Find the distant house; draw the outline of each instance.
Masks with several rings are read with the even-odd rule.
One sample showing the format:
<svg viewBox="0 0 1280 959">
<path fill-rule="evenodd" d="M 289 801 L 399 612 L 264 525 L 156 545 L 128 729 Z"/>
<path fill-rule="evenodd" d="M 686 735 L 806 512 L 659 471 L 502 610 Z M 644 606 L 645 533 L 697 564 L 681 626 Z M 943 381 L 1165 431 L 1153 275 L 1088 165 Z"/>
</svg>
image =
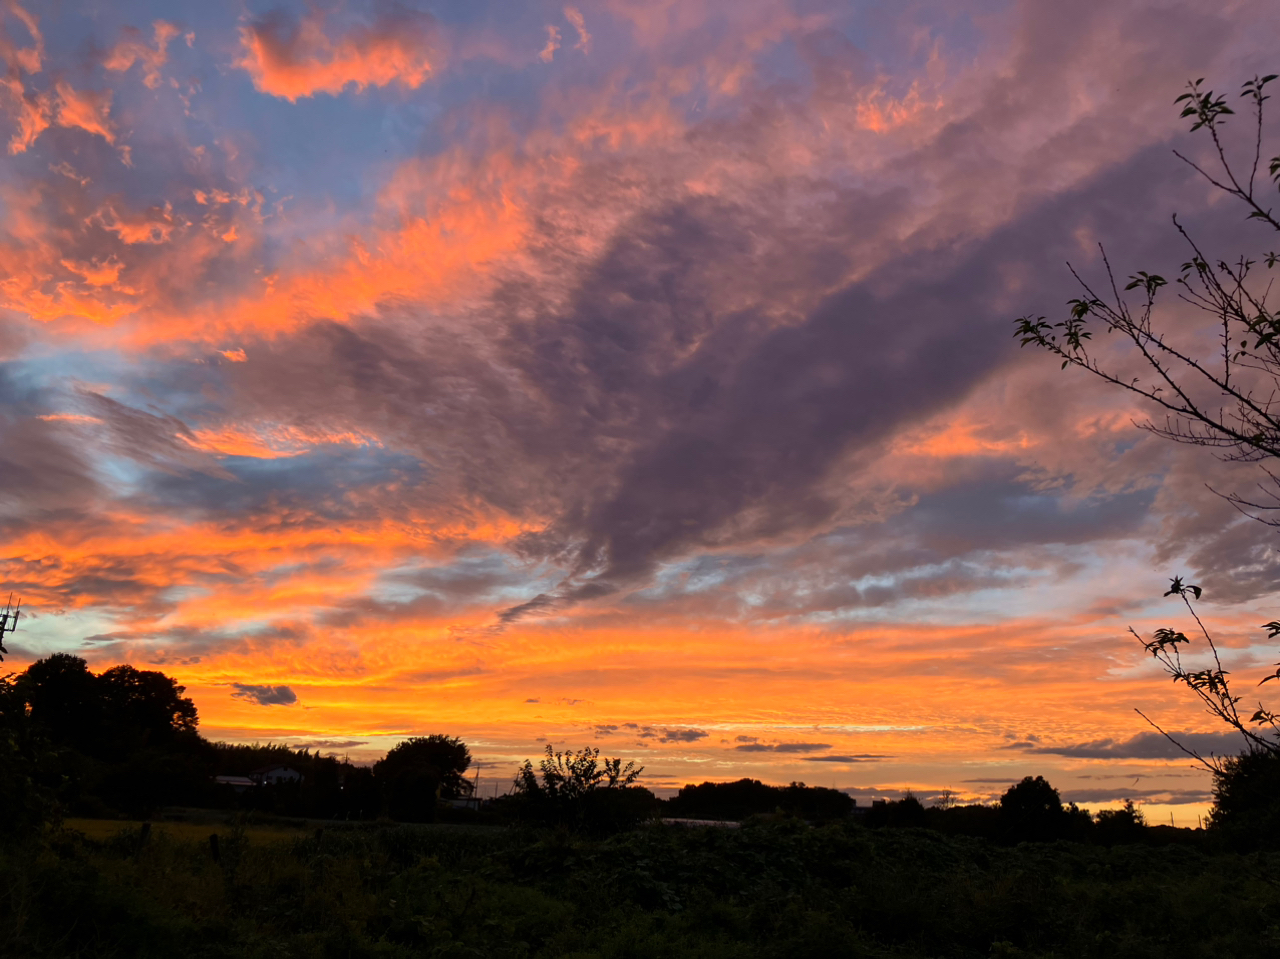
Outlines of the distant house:
<svg viewBox="0 0 1280 959">
<path fill-rule="evenodd" d="M 472 797 L 456 798 L 443 800 L 449 807 L 465 809 L 479 810 L 481 806 L 481 801 L 479 797 Z"/>
<path fill-rule="evenodd" d="M 249 777 L 241 776 L 214 776 L 214 783 L 227 786 L 237 793 L 243 792 L 244 790 L 257 787 L 259 783 Z"/>
<path fill-rule="evenodd" d="M 273 785 L 288 782 L 298 782 L 303 778 L 302 773 L 294 767 L 283 764 L 272 764 L 249 772 L 249 778 L 262 785 Z"/>
</svg>

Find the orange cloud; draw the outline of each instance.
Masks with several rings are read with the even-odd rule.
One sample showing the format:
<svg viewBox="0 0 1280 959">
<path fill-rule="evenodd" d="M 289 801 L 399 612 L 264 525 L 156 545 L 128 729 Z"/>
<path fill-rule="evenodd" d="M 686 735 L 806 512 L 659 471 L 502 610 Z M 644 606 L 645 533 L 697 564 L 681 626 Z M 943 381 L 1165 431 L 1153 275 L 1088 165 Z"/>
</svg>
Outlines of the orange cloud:
<svg viewBox="0 0 1280 959">
<path fill-rule="evenodd" d="M 329 35 L 326 14 L 317 9 L 293 23 L 278 11 L 252 21 L 240 29 L 242 54 L 235 64 L 249 73 L 257 90 L 292 101 L 319 93 L 338 94 L 350 86 L 359 91 L 369 86 L 385 87 L 395 83 L 410 90 L 421 86 L 437 67 L 440 55 L 435 22 L 428 14 L 384 6 L 370 24 L 354 24 Z"/>
<path fill-rule="evenodd" d="M 83 282 L 92 287 L 114 286 L 117 282 L 123 266 L 119 261 L 109 257 L 106 261 L 77 262 L 65 259 L 61 260 L 61 264 L 67 269 L 81 278 Z"/>
<path fill-rule="evenodd" d="M 147 45 L 140 30 L 126 26 L 123 31 L 124 36 L 107 55 L 103 62 L 104 69 L 121 72 L 129 70 L 135 63 L 141 64 L 144 85 L 153 90 L 160 85 L 160 70 L 167 61 L 167 45 L 179 32 L 177 26 L 162 20 L 158 20 L 153 23 L 154 45 Z"/>
<path fill-rule="evenodd" d="M 311 447 L 324 444 L 341 444 L 363 446 L 382 446 L 376 438 L 348 430 L 311 430 L 285 426 L 254 428 L 233 425 L 214 429 L 196 429 L 187 441 L 197 448 L 226 456 L 242 456 L 263 459 L 272 459 L 297 456 L 309 452 Z M 244 351 L 220 351 L 234 362 L 248 362 Z"/>
<path fill-rule="evenodd" d="M 116 136 L 108 115 L 112 98 L 111 91 L 92 92 L 88 91 L 77 92 L 67 82 L 59 81 L 55 86 L 59 98 L 57 120 L 60 126 L 82 129 L 89 133 L 101 136 L 109 143 L 114 144 Z"/>
<path fill-rule="evenodd" d="M 140 212 L 126 211 L 120 214 L 113 205 L 108 204 L 97 211 L 88 221 L 101 226 L 104 230 L 114 233 L 126 244 L 161 244 L 169 240 L 175 226 L 170 204 Z"/>
<path fill-rule="evenodd" d="M 0 87 L 17 127 L 8 144 L 9 154 L 17 154 L 25 151 L 52 121 L 52 108 L 49 96 L 28 91 L 24 79 L 25 75 L 39 73 L 42 69 L 44 54 L 44 42 L 36 18 L 20 5 L 11 0 L 0 5 L 0 58 L 4 63 L 4 72 L 0 79 Z M 30 45 L 22 45 L 10 35 L 10 29 L 4 18 L 6 14 L 17 20 L 27 35 Z"/>
</svg>

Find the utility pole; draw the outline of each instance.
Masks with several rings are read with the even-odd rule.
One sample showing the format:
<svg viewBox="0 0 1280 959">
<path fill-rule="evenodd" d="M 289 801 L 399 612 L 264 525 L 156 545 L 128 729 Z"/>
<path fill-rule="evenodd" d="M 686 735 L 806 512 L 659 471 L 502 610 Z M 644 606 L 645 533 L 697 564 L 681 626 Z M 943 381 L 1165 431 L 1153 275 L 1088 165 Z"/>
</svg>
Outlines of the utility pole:
<svg viewBox="0 0 1280 959">
<path fill-rule="evenodd" d="M 4 645 L 4 638 L 6 634 L 13 633 L 16 629 L 17 622 L 20 615 L 21 599 L 18 600 L 15 607 L 14 603 L 13 594 L 11 593 L 5 607 L 0 612 L 0 662 L 8 651 Z"/>
</svg>

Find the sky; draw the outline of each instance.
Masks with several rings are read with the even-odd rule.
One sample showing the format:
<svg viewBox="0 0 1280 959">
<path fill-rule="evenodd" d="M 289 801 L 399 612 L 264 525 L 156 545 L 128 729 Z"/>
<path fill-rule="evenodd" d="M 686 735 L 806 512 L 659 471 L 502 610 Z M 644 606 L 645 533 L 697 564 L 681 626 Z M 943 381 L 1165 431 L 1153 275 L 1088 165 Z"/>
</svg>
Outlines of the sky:
<svg viewBox="0 0 1280 959">
<path fill-rule="evenodd" d="M 19 669 L 54 650 L 165 671 L 186 686 L 210 738 L 287 743 L 370 761 L 405 736 L 445 732 L 470 744 L 486 793 L 545 748 L 598 748 L 642 763 L 650 787 L 746 777 L 840 787 L 857 796 L 990 799 L 1024 775 L 1040 775 L 1090 809 L 1132 796 L 1161 821 L 1195 824 L 1210 784 L 1133 712 L 1136 707 L 1204 749 L 1237 749 L 1125 632 L 1192 624 L 1164 590 L 1174 574 L 1205 586 L 1204 612 L 1236 673 L 1263 675 L 1280 654 L 1257 627 L 1277 616 L 1276 531 L 1242 516 L 1210 489 L 1251 489 L 1257 470 L 1139 431 L 1150 410 L 1012 338 L 1016 316 L 1061 313 L 1075 290 L 1066 262 L 1097 278 L 1102 243 L 1119 273 L 1173 271 L 1186 255 L 1170 214 L 1227 256 L 1269 241 L 1170 152 L 1204 153 L 1172 103 L 1190 77 L 1227 91 L 1277 64 L 1280 11 L 1272 2 L 827 2 L 820 0 L 530 2 L 0 2 L 0 572 L 26 610 L 5 667 Z M 1194 316 L 1170 298 L 1168 322 L 1194 336 Z"/>
</svg>

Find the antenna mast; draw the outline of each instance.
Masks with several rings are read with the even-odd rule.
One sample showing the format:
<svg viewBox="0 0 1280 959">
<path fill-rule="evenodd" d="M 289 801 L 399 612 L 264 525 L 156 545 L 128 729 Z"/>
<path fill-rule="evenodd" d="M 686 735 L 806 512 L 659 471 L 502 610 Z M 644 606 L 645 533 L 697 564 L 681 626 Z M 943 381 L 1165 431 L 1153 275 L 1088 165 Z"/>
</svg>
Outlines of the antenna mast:
<svg viewBox="0 0 1280 959">
<path fill-rule="evenodd" d="M 21 599 L 14 606 L 13 594 L 11 593 L 5 607 L 0 612 L 0 661 L 8 651 L 4 645 L 4 638 L 6 634 L 13 633 L 16 629 L 17 621 L 20 615 Z"/>
</svg>

